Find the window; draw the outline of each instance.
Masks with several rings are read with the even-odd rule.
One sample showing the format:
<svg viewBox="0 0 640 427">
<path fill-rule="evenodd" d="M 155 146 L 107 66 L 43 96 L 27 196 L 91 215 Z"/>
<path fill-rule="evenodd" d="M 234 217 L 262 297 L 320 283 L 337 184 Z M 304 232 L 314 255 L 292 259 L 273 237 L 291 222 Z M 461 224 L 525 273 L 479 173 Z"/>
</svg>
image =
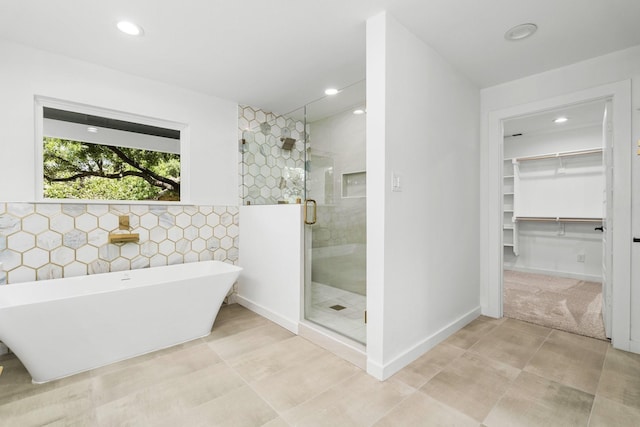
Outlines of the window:
<svg viewBox="0 0 640 427">
<path fill-rule="evenodd" d="M 38 155 L 37 200 L 176 202 L 185 201 L 184 160 L 186 126 L 180 124 L 42 98 L 36 98 L 36 109 L 39 118 L 36 135 L 36 146 Z"/>
</svg>

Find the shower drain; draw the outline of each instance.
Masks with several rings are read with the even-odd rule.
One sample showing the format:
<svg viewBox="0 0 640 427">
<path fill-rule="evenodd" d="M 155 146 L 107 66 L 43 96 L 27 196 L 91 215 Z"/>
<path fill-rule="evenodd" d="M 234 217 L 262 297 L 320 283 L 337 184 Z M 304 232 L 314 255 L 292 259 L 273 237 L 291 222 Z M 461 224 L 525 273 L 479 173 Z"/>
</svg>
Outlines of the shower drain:
<svg viewBox="0 0 640 427">
<path fill-rule="evenodd" d="M 344 309 L 347 307 L 338 304 L 328 307 L 334 310 L 339 311 Z"/>
</svg>

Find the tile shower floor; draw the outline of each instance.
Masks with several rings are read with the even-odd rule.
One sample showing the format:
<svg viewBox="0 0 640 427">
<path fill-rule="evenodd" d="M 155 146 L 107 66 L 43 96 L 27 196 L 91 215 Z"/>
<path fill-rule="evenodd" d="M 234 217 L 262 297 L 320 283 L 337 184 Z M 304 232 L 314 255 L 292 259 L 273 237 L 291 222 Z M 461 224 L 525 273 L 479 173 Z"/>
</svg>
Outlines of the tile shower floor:
<svg viewBox="0 0 640 427">
<path fill-rule="evenodd" d="M 356 293 L 319 283 L 313 282 L 312 285 L 311 307 L 306 311 L 306 318 L 364 344 L 366 343 L 366 325 L 364 322 L 364 312 L 366 308 L 366 297 Z"/>
<path fill-rule="evenodd" d="M 43 385 L 32 385 L 27 371 L 13 355 L 0 357 L 5 372 L 0 376 L 0 425 L 5 426 L 271 426 L 357 425 L 362 426 L 518 426 L 640 426 L 640 356 L 612 349 L 608 343 L 513 320 L 479 318 L 386 381 L 379 382 L 347 362 L 238 305 L 224 306 L 209 337 Z"/>
</svg>

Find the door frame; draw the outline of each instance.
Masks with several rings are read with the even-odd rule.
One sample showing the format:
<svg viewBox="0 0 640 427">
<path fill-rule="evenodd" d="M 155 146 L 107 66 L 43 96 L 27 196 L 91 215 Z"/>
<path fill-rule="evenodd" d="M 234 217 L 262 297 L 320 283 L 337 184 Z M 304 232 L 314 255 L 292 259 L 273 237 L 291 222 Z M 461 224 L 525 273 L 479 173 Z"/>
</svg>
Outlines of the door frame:
<svg viewBox="0 0 640 427">
<path fill-rule="evenodd" d="M 631 79 L 618 82 L 494 111 L 488 112 L 488 210 L 488 221 L 487 246 L 481 249 L 487 250 L 487 304 L 483 311 L 488 316 L 499 318 L 503 317 L 503 244 L 502 240 L 503 204 L 502 198 L 503 150 L 503 121 L 536 113 L 601 99 L 611 99 L 613 107 L 613 178 L 614 182 L 612 234 L 613 259 L 611 274 L 613 284 L 612 295 L 612 343 L 615 348 L 630 350 L 631 292 L 631 164 L 633 146 L 631 142 Z"/>
</svg>

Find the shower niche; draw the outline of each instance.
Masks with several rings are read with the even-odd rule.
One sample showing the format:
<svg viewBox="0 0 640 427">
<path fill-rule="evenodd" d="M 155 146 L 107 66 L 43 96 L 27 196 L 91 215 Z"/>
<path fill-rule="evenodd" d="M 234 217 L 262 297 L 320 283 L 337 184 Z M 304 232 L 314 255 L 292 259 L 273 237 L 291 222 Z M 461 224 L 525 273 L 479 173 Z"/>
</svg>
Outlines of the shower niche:
<svg viewBox="0 0 640 427">
<path fill-rule="evenodd" d="M 366 171 L 357 172 L 345 173 L 342 176 L 342 197 L 345 198 L 366 197 Z"/>
</svg>

